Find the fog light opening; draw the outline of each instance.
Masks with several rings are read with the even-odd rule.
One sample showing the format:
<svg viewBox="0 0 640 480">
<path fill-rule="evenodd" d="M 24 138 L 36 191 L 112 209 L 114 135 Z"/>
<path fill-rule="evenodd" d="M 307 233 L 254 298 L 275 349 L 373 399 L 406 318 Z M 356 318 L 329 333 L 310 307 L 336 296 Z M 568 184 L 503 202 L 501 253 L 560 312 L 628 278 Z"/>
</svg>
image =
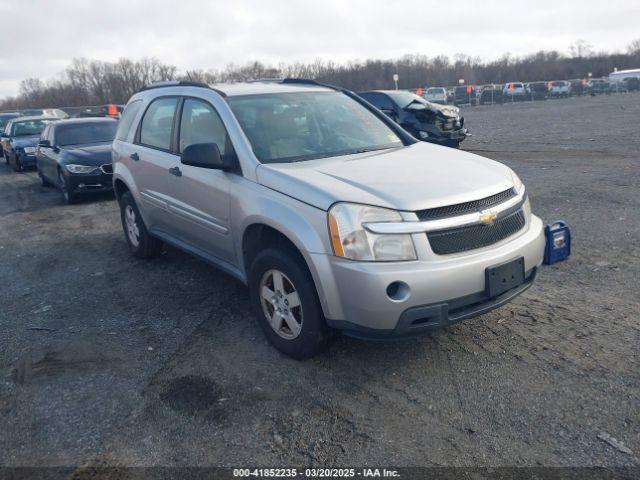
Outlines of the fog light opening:
<svg viewBox="0 0 640 480">
<path fill-rule="evenodd" d="M 393 301 L 397 302 L 401 302 L 407 300 L 410 296 L 410 287 L 404 282 L 398 281 L 394 281 L 387 286 L 386 292 L 388 297 Z"/>
</svg>

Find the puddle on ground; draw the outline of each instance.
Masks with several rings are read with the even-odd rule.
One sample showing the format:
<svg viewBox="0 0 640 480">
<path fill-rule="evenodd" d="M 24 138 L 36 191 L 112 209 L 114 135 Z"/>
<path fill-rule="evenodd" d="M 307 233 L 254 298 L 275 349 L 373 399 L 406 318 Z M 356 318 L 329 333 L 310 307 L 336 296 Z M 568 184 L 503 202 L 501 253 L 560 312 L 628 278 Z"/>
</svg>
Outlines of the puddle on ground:
<svg viewBox="0 0 640 480">
<path fill-rule="evenodd" d="M 160 394 L 160 399 L 175 411 L 182 413 L 194 414 L 206 410 L 215 405 L 219 398 L 218 387 L 213 381 L 206 377 L 191 375 L 176 378 L 168 382 L 164 389 Z"/>
</svg>

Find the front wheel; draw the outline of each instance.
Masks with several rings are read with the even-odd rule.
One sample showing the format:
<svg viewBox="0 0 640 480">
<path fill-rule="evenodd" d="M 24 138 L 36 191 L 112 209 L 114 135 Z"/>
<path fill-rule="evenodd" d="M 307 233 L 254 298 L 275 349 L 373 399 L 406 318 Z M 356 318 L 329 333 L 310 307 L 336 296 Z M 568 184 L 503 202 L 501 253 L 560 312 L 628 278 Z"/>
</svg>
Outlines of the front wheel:
<svg viewBox="0 0 640 480">
<path fill-rule="evenodd" d="M 269 341 L 281 352 L 295 359 L 309 359 L 327 347 L 330 336 L 330 330 L 325 321 L 313 280 L 302 259 L 288 251 L 269 248 L 260 252 L 253 261 L 249 273 L 249 284 L 251 301 L 259 323 Z"/>
<path fill-rule="evenodd" d="M 77 196 L 68 183 L 63 174 L 61 169 L 58 172 L 59 183 L 64 199 L 67 204 L 75 204 L 78 200 Z M 43 186 L 44 184 L 44 178 L 43 180 Z"/>
<path fill-rule="evenodd" d="M 22 172 L 23 170 L 23 168 L 19 155 L 17 154 L 14 155 L 13 164 L 13 168 L 15 172 Z"/>
<path fill-rule="evenodd" d="M 156 257 L 161 253 L 162 247 L 162 242 L 149 234 L 143 220 L 138 208 L 130 192 L 125 192 L 120 198 L 121 221 L 127 243 L 132 254 L 137 257 L 146 259 Z"/>
<path fill-rule="evenodd" d="M 50 182 L 44 177 L 43 173 L 39 170 L 38 171 L 38 175 L 40 179 L 42 188 L 43 187 L 50 187 L 52 186 Z"/>
</svg>

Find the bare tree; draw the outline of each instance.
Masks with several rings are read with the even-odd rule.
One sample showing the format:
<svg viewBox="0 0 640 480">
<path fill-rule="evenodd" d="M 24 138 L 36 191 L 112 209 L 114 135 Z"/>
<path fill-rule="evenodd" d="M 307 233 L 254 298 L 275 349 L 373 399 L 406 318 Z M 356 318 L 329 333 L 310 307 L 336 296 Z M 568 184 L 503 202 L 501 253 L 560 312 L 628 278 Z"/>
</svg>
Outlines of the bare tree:
<svg viewBox="0 0 640 480">
<path fill-rule="evenodd" d="M 146 84 L 163 80 L 183 79 L 208 83 L 247 81 L 268 78 L 301 77 L 338 85 L 354 90 L 393 88 L 393 74 L 400 75 L 399 88 L 408 89 L 429 86 L 455 86 L 461 77 L 468 83 L 475 84 L 583 78 L 591 71 L 595 77 L 607 75 L 616 67 L 623 69 L 640 67 L 640 38 L 629 44 L 627 53 L 594 52 L 593 47 L 582 39 L 571 44 L 569 57 L 557 51 L 541 51 L 520 58 L 506 54 L 495 60 L 486 62 L 461 53 L 451 58 L 441 55 L 433 57 L 415 54 L 389 60 L 377 59 L 355 60 L 340 64 L 319 58 L 307 63 L 297 62 L 289 64 L 268 65 L 259 61 L 250 62 L 243 65 L 230 64 L 219 70 L 192 69 L 180 74 L 176 67 L 153 58 L 134 60 L 123 58 L 114 63 L 76 58 L 56 79 L 46 82 L 32 78 L 22 81 L 18 96 L 0 100 L 0 109 L 63 107 L 110 103 L 125 103 L 132 95 Z"/>
<path fill-rule="evenodd" d="M 586 41 L 582 39 L 578 39 L 569 46 L 569 50 L 572 57 L 582 58 L 583 57 L 588 57 L 593 55 L 593 45 Z"/>
</svg>

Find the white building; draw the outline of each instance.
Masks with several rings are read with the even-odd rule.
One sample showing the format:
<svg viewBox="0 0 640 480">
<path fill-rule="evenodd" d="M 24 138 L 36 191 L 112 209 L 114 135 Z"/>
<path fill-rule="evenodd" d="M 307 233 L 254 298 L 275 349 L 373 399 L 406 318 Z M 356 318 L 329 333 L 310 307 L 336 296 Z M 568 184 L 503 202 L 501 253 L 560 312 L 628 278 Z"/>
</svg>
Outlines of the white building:
<svg viewBox="0 0 640 480">
<path fill-rule="evenodd" d="M 612 84 L 620 82 L 626 78 L 634 77 L 640 79 L 640 69 L 631 69 L 627 70 L 622 70 L 611 72 L 609 75 L 609 80 L 610 84 Z"/>
</svg>

